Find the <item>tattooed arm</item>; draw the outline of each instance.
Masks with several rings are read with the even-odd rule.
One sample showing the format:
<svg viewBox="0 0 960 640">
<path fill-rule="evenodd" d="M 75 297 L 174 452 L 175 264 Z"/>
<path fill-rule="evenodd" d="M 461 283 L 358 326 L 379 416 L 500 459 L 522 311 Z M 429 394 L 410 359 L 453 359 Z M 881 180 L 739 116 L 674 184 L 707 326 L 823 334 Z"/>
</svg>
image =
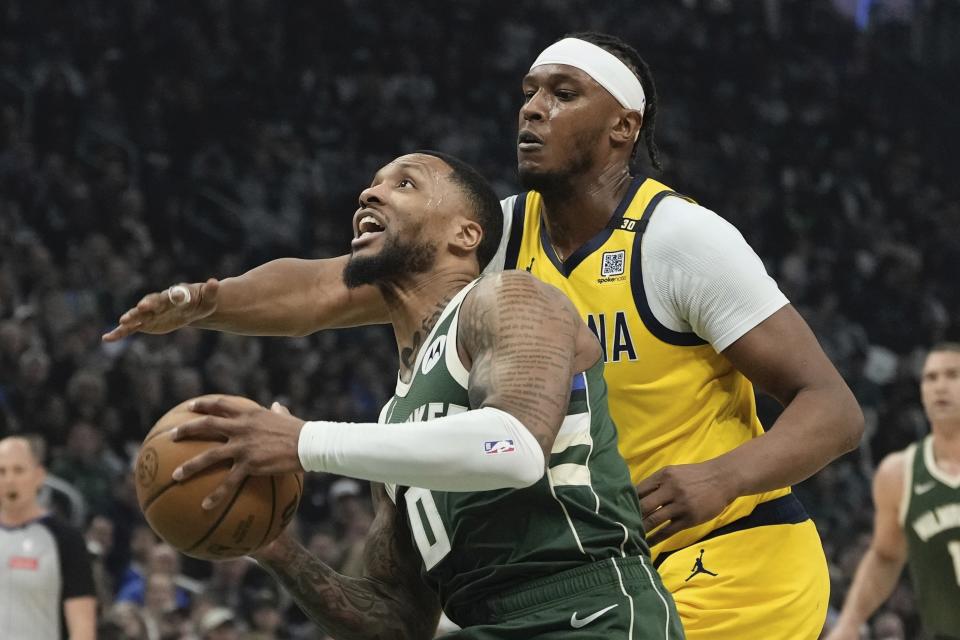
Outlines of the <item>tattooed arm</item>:
<svg viewBox="0 0 960 640">
<path fill-rule="evenodd" d="M 373 484 L 373 493 L 376 516 L 365 544 L 364 555 L 365 575 L 361 578 L 344 577 L 319 560 L 300 545 L 285 535 L 253 557 L 282 584 L 305 613 L 326 633 L 341 640 L 432 639 L 438 623 L 440 607 L 436 596 L 421 579 L 419 555 L 412 546 L 409 532 L 401 515 L 387 496 L 382 485 Z"/>
<path fill-rule="evenodd" d="M 594 364 L 600 358 L 600 347 L 566 296 L 557 289 L 540 281 L 524 271 L 508 271 L 484 278 L 468 296 L 461 308 L 458 335 L 458 348 L 463 362 L 470 370 L 468 389 L 471 408 L 494 407 L 512 415 L 524 425 L 538 441 L 547 460 L 568 406 L 572 376 Z"/>
</svg>

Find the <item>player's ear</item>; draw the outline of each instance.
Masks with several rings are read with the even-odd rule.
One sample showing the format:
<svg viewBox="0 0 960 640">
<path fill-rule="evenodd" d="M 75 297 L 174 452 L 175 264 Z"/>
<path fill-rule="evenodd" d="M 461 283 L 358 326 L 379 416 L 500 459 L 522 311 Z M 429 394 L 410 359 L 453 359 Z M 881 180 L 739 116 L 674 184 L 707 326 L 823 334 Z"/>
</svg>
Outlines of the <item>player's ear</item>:
<svg viewBox="0 0 960 640">
<path fill-rule="evenodd" d="M 638 111 L 630 110 L 622 110 L 611 130 L 611 141 L 614 146 L 628 145 L 632 146 L 638 138 L 642 124 L 642 116 Z"/>
<path fill-rule="evenodd" d="M 457 253 L 464 255 L 476 251 L 478 248 L 483 236 L 483 230 L 479 223 L 466 217 L 458 216 L 455 221 L 455 232 L 451 244 Z"/>
<path fill-rule="evenodd" d="M 42 488 L 46 480 L 48 474 L 47 473 L 46 467 L 42 465 L 38 465 L 36 469 L 36 480 L 38 487 L 38 491 Z"/>
</svg>

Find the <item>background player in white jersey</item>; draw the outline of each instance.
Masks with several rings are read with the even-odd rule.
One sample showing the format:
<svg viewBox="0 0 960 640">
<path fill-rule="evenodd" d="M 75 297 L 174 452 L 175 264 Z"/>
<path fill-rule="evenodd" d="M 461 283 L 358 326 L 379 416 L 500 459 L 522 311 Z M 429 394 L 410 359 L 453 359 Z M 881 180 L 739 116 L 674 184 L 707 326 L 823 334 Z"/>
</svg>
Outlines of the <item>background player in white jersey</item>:
<svg viewBox="0 0 960 640">
<path fill-rule="evenodd" d="M 855 640 L 860 638 L 860 628 L 886 600 L 894 590 L 905 564 L 908 563 L 922 623 L 927 634 L 937 640 L 960 639 L 960 343 L 942 343 L 932 348 L 925 361 L 920 385 L 922 402 L 931 427 L 931 435 L 903 450 L 890 454 L 881 462 L 873 482 L 875 510 L 874 534 L 869 547 L 859 565 L 839 618 L 828 640 Z"/>
</svg>

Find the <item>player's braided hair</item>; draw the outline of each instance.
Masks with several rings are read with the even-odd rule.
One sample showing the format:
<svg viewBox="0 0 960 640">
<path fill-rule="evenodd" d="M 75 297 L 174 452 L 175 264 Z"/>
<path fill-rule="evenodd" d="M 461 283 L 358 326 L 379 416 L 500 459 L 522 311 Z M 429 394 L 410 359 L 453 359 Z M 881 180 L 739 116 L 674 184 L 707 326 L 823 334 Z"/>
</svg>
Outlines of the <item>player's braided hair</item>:
<svg viewBox="0 0 960 640">
<path fill-rule="evenodd" d="M 652 165 L 658 170 L 662 170 L 659 151 L 655 139 L 655 127 L 657 111 L 657 96 L 655 84 L 649 67 L 634 48 L 616 36 L 595 32 L 580 32 L 564 36 L 583 40 L 600 47 L 617 57 L 633 71 L 640 81 L 644 91 L 646 103 L 641 129 L 642 138 Z M 640 140 L 639 138 L 632 150 L 629 163 L 630 173 L 638 173 Z"/>
</svg>

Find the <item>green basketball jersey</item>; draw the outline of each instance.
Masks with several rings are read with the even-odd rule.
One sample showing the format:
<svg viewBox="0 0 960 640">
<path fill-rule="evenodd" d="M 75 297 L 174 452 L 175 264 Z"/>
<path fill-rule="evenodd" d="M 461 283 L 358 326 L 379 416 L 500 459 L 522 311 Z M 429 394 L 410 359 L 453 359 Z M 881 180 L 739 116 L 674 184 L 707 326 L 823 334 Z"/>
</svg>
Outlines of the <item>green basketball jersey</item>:
<svg viewBox="0 0 960 640">
<path fill-rule="evenodd" d="M 923 626 L 928 634 L 935 637 L 960 638 L 960 478 L 950 478 L 936 467 L 933 452 L 933 437 L 929 437 L 909 447 L 906 453 L 906 466 L 907 472 L 901 517 L 908 543 L 908 562 Z"/>
<path fill-rule="evenodd" d="M 387 492 L 405 515 L 422 558 L 424 579 L 438 592 L 445 612 L 453 620 L 475 618 L 476 608 L 486 599 L 525 582 L 599 560 L 649 553 L 643 537 L 639 503 L 626 466 L 617 449 L 616 429 L 608 413 L 602 361 L 573 377 L 568 411 L 554 445 L 547 474 L 529 488 L 471 492 L 445 492 L 387 485 Z M 395 395 L 384 408 L 379 421 L 387 423 L 427 420 L 469 410 L 468 374 L 457 353 L 457 329 L 460 305 L 475 281 L 451 300 L 418 355 L 409 385 L 398 381 Z M 491 440 L 475 445 L 486 455 L 511 455 L 515 447 L 511 440 Z"/>
</svg>

